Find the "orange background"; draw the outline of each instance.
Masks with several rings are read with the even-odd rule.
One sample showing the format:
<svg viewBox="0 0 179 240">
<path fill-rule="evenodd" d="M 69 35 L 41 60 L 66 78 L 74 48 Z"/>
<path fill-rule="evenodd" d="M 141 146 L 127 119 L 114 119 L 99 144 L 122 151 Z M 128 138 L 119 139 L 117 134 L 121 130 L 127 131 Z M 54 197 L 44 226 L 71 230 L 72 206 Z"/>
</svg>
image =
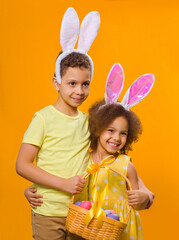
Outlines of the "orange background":
<svg viewBox="0 0 179 240">
<path fill-rule="evenodd" d="M 134 151 L 130 154 L 141 178 L 149 189 L 156 193 L 156 199 L 150 210 L 141 212 L 145 240 L 157 239 L 172 240 L 178 238 L 178 231 L 176 227 L 178 220 L 178 174 L 179 164 L 177 160 L 179 125 L 178 109 L 179 105 L 179 70 L 178 63 L 179 49 L 178 45 L 179 39 L 179 4 L 177 0 L 92 0 L 88 1 L 76 0 L 27 1 L 19 0 L 1 0 L 0 15 L 1 32 L 0 45 L 0 110 L 1 116 L 0 120 L 1 136 L 1 159 L 0 176 L 1 180 L 0 203 L 1 222 L 0 227 L 0 239 L 5 240 L 16 239 L 21 240 L 31 240 L 30 208 L 22 192 L 30 183 L 17 175 L 15 171 L 15 165 L 16 159 L 23 135 L 29 124 L 34 113 L 44 107 L 55 102 L 57 94 L 53 88 L 51 80 L 53 75 L 56 56 L 61 48 L 59 42 L 59 34 L 62 17 L 67 8 L 71 6 L 75 8 L 81 21 L 86 14 L 90 11 L 96 10 L 100 12 L 101 20 L 101 26 L 97 37 L 89 52 L 94 62 L 95 72 L 88 100 L 81 106 L 81 110 L 86 111 L 93 102 L 103 97 L 106 78 L 111 67 L 116 62 L 120 62 L 125 72 L 125 84 L 122 96 L 133 81 L 141 75 L 150 72 L 154 73 L 156 78 L 154 87 L 145 100 L 133 108 L 142 120 L 144 130 L 139 142 L 134 145 Z"/>
</svg>

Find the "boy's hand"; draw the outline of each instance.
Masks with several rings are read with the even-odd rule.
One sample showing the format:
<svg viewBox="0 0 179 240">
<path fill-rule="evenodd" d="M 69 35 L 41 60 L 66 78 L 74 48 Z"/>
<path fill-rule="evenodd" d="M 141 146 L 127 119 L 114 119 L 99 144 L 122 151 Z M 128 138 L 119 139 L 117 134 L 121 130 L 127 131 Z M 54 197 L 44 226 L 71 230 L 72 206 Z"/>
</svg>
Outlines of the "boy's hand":
<svg viewBox="0 0 179 240">
<path fill-rule="evenodd" d="M 140 190 L 127 190 L 128 198 L 128 204 L 133 207 L 137 210 L 141 210 L 146 208 L 146 207 L 149 202 L 149 196 L 147 192 Z"/>
<path fill-rule="evenodd" d="M 154 197 L 155 199 L 155 194 L 150 191 L 148 191 L 149 199 L 149 201 L 146 207 L 144 208 L 146 209 L 150 208 L 150 207 L 153 203 Z"/>
<path fill-rule="evenodd" d="M 86 181 L 86 179 L 84 179 L 80 176 L 75 176 L 68 179 L 64 179 L 66 180 L 64 188 L 64 192 L 65 191 L 69 193 L 74 195 L 79 194 L 81 193 L 85 185 Z"/>
<path fill-rule="evenodd" d="M 43 200 L 39 198 L 42 198 L 43 196 L 39 194 L 36 194 L 37 189 L 33 188 L 33 186 L 29 186 L 31 187 L 26 188 L 24 192 L 24 194 L 29 203 L 30 203 L 31 207 L 35 209 L 43 203 Z"/>
</svg>

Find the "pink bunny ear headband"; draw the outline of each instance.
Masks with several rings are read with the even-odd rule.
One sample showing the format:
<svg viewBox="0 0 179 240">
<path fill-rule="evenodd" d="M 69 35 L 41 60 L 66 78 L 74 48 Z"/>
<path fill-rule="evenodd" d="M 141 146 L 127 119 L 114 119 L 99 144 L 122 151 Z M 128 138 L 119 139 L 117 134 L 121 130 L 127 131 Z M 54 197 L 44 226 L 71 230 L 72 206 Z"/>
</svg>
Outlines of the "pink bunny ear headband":
<svg viewBox="0 0 179 240">
<path fill-rule="evenodd" d="M 152 74 L 146 74 L 141 76 L 136 80 L 133 83 L 129 88 L 126 93 L 121 103 L 120 104 L 127 110 L 138 103 L 149 93 L 153 86 L 154 82 L 154 75 Z M 117 100 L 122 90 L 124 83 L 124 74 L 122 66 L 118 63 L 114 64 L 110 71 L 108 75 L 106 86 L 105 98 L 105 102 L 106 104 L 113 103 L 117 103 Z"/>
<path fill-rule="evenodd" d="M 76 52 L 84 54 L 88 56 L 90 62 L 91 68 L 91 79 L 92 81 L 93 71 L 93 62 L 89 55 L 87 53 L 91 45 L 96 37 L 100 24 L 100 18 L 99 13 L 95 11 L 93 12 L 88 13 L 83 20 L 81 24 L 81 28 L 79 28 L 79 19 L 77 14 L 75 10 L 71 7 L 69 8 L 68 8 L 64 15 L 62 22 L 60 36 L 60 43 L 62 47 L 63 53 L 59 55 L 56 61 L 55 68 L 55 72 L 57 80 L 59 84 L 61 83 L 60 66 L 61 61 L 68 55 L 73 52 Z M 77 41 L 78 37 L 79 35 L 78 45 L 77 49 L 73 49 Z"/>
</svg>

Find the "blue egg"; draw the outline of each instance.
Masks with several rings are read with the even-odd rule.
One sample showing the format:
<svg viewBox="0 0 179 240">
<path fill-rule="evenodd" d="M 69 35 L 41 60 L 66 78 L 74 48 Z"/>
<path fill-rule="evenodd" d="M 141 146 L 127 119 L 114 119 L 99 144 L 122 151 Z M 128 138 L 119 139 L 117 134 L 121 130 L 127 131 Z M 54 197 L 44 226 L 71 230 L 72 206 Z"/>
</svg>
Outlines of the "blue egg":
<svg viewBox="0 0 179 240">
<path fill-rule="evenodd" d="M 110 218 L 111 218 L 115 220 L 119 221 L 119 216 L 116 214 L 110 214 L 106 216 Z"/>
<path fill-rule="evenodd" d="M 82 203 L 82 201 L 79 201 L 75 202 L 75 205 L 80 206 Z"/>
<path fill-rule="evenodd" d="M 110 215 L 111 213 L 111 211 L 109 210 L 105 210 L 106 216 Z"/>
</svg>

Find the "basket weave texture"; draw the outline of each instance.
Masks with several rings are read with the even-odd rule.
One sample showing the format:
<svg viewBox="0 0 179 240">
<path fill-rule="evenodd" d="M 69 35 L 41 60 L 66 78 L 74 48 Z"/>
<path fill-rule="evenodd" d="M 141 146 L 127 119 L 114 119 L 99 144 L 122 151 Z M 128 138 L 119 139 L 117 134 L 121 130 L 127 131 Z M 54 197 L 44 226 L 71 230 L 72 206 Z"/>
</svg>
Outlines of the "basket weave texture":
<svg viewBox="0 0 179 240">
<path fill-rule="evenodd" d="M 85 225 L 84 222 L 85 217 L 88 212 L 88 210 L 80 207 L 74 204 L 74 195 L 71 202 L 69 206 L 69 209 L 66 221 L 66 229 L 70 232 L 89 240 L 120 240 L 121 233 L 122 233 L 127 225 L 127 224 L 131 209 L 131 207 L 130 206 L 129 211 L 125 220 L 125 222 L 116 221 L 116 220 L 103 216 L 103 223 L 101 228 L 97 228 L 97 218 L 95 217 L 92 219 L 88 226 Z M 111 170 L 116 172 L 124 177 L 127 182 L 130 189 L 132 189 L 129 180 L 123 175 L 115 170 L 111 168 L 110 167 Z"/>
</svg>

